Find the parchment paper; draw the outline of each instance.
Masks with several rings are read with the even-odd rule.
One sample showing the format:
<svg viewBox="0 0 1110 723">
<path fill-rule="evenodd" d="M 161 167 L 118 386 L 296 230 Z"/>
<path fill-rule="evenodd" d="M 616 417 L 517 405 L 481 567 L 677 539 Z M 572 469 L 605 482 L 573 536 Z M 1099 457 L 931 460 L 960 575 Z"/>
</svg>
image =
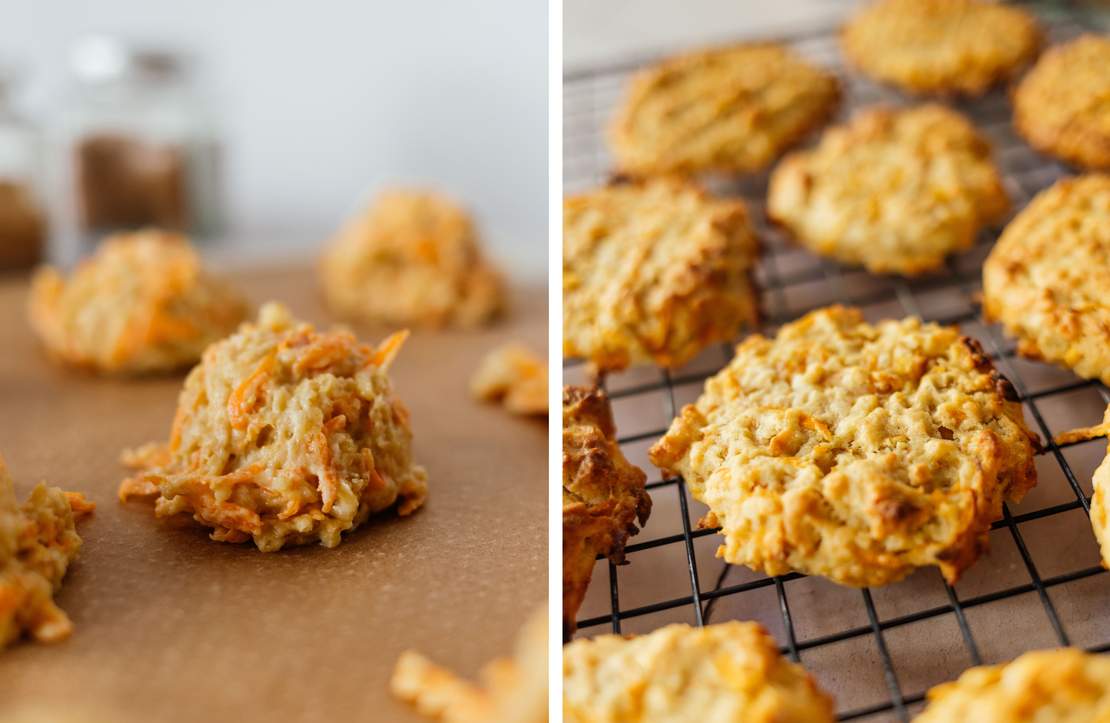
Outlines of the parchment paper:
<svg viewBox="0 0 1110 723">
<path fill-rule="evenodd" d="M 24 321 L 26 282 L 0 280 L 0 452 L 7 458 L 21 499 L 38 480 L 84 492 L 98 504 L 94 517 L 80 528 L 85 545 L 56 599 L 76 624 L 73 637 L 58 645 L 17 644 L 0 653 L 0 719 L 86 721 L 231 721 L 420 720 L 387 693 L 387 679 L 401 650 L 415 647 L 447 666 L 472 676 L 489 659 L 509 652 L 518 626 L 546 598 L 546 423 L 514 417 L 496 407 L 471 401 L 466 384 L 484 352 L 503 340 L 518 339 L 546 354 L 546 291 L 539 287 L 516 290 L 510 317 L 486 331 L 415 331 L 392 370 L 398 392 L 412 411 L 416 459 L 429 469 L 430 497 L 424 509 L 403 520 L 388 514 L 374 518 L 333 550 L 312 546 L 263 555 L 251 546 L 216 543 L 189 520 L 158 521 L 148 503 L 118 503 L 115 490 L 124 473 L 117 460 L 123 448 L 166 437 L 183 375 L 137 381 L 117 381 L 76 374 L 47 363 Z M 329 323 L 309 270 L 286 268 L 238 274 L 236 279 L 253 302 L 282 299 L 299 318 Z M 377 341 L 389 330 L 357 328 L 360 336 Z"/>
</svg>

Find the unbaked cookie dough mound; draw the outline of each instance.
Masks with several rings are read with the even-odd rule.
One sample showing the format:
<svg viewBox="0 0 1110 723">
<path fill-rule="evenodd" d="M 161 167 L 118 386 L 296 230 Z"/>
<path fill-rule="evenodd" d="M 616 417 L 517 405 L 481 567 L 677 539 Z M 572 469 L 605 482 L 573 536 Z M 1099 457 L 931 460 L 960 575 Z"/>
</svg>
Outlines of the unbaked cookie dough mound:
<svg viewBox="0 0 1110 723">
<path fill-rule="evenodd" d="M 991 87 L 1016 75 L 1040 51 L 1042 33 L 1033 15 L 1002 3 L 979 0 L 879 0 L 862 11 L 846 25 L 841 34 L 841 46 L 848 59 L 864 73 L 913 93 L 980 95 Z"/>
<path fill-rule="evenodd" d="M 532 615 L 520 632 L 511 658 L 497 659 L 486 665 L 481 672 L 481 684 L 472 683 L 437 665 L 415 651 L 408 651 L 399 659 L 390 682 L 391 690 L 396 697 L 411 703 L 421 715 L 448 723 L 546 723 L 548 705 L 547 606 Z"/>
<path fill-rule="evenodd" d="M 230 542 L 253 540 L 260 550 L 273 551 L 290 544 L 320 543 L 329 548 L 340 544 L 342 533 L 354 529 L 371 515 L 396 506 L 397 514 L 408 515 L 421 506 L 427 493 L 425 469 L 412 463 L 409 413 L 393 391 L 388 371 L 407 333 L 395 333 L 376 348 L 361 343 L 348 331 L 319 331 L 306 323 L 295 321 L 284 307 L 271 303 L 262 308 L 257 322 L 244 324 L 237 333 L 210 347 L 185 381 L 167 445 L 149 445 L 124 455 L 124 462 L 138 471 L 120 485 L 120 497 L 155 497 L 158 517 L 189 513 L 201 524 L 213 528 L 211 539 Z"/>
<path fill-rule="evenodd" d="M 104 241 L 94 256 L 81 263 L 67 280 L 56 268 L 46 267 L 38 271 L 32 281 L 29 305 L 30 322 L 50 354 L 64 362 L 106 374 L 133 375 L 170 371 L 193 365 L 207 346 L 232 332 L 247 314 L 247 304 L 227 284 L 204 271 L 198 255 L 182 235 L 154 230 L 115 235 Z"/>
<path fill-rule="evenodd" d="M 1014 723 L 1035 721 L 1039 723 L 1101 723 L 1110 720 L 1110 656 L 1087 653 L 1075 647 L 1029 652 L 1006 664 L 974 667 L 963 672 L 956 681 L 944 683 L 929 690 L 925 710 L 914 719 L 914 723 L 946 723 L 960 721 L 973 722 Z"/>
<path fill-rule="evenodd" d="M 632 364 L 656 364 L 669 367 L 681 366 L 711 343 L 733 339 L 745 325 L 756 326 L 759 318 L 759 294 L 752 277 L 760 248 L 742 201 L 712 197 L 693 184 L 671 178 L 659 178 L 637 182 L 622 182 L 564 200 L 563 305 L 563 355 L 588 359 L 598 372 L 618 371 Z"/>
<path fill-rule="evenodd" d="M 781 44 L 743 44 L 676 56 L 638 73 L 611 127 L 610 145 L 621 172 L 641 176 L 669 173 L 692 174 L 702 172 L 746 173 L 765 169 L 785 151 L 832 115 L 840 100 L 840 85 L 834 74 L 812 65 Z"/>
<path fill-rule="evenodd" d="M 92 512 L 94 506 L 79 495 L 41 484 L 35 487 L 27 501 L 21 506 L 16 500 L 13 482 L 2 458 L 0 458 L 0 650 L 26 633 L 39 642 L 56 642 L 69 636 L 73 627 L 67 615 L 55 603 L 53 597 L 60 587 L 69 565 L 76 556 L 83 542 L 76 531 L 75 522 Z"/>
<path fill-rule="evenodd" d="M 831 723 L 834 719 L 832 700 L 800 665 L 784 660 L 773 637 L 759 623 L 734 621 L 699 628 L 681 624 L 669 625 L 642 636 L 605 635 L 571 642 L 563 650 L 563 712 L 566 723 L 651 723 L 655 721 L 697 721 L 707 723 L 735 723 L 741 721 L 785 723 Z"/>
<path fill-rule="evenodd" d="M 562 410 L 563 600 L 563 630 L 569 634 L 575 630 L 577 612 L 584 598 L 598 555 L 606 556 L 615 563 L 623 563 L 625 543 L 647 520 L 651 510 L 651 499 L 645 489 L 646 474 L 626 459 L 620 449 L 608 397 L 600 389 L 569 386 L 563 388 Z"/>
<path fill-rule="evenodd" d="M 1110 383 L 1110 235 L 1110 175 L 1095 174 L 1062 180 L 1040 193 L 1008 224 L 983 266 L 983 312 L 989 320 L 1001 322 L 1007 333 L 1018 338 L 1018 352 L 1025 356 L 1067 366 L 1080 376 Z"/>
<path fill-rule="evenodd" d="M 379 194 L 364 212 L 349 220 L 322 256 L 321 285 L 328 304 L 336 313 L 354 319 L 400 325 L 453 326 L 472 327 L 489 321 L 505 307 L 503 277 L 484 259 L 474 222 L 465 211 L 445 196 L 421 190 L 390 190 Z"/>
<path fill-rule="evenodd" d="M 822 576 L 849 586 L 875 586 L 897 581 L 919 567 L 936 565 L 950 584 L 985 551 L 990 524 L 1000 517 L 1003 500 L 1019 501 L 1036 482 L 1034 456 L 1039 440 L 1026 426 L 1014 389 L 994 368 L 976 341 L 961 336 L 958 329 L 909 318 L 870 325 L 856 309 L 829 306 L 782 327 L 774 339 L 754 335 L 738 346 L 732 363 L 709 381 L 696 403 L 684 407 L 666 434 L 650 451 L 651 461 L 668 473 L 682 474 L 693 495 L 711 509 L 702 525 L 721 528 L 724 539 L 717 556 L 776 576 L 793 571 Z"/>
<path fill-rule="evenodd" d="M 1022 81 L 1013 95 L 1014 124 L 1019 133 L 1035 148 L 1073 165 L 1094 170 L 1110 170 L 1110 40 L 1110 36 L 1084 35 L 1077 39 L 1047 51 Z"/>
<path fill-rule="evenodd" d="M 542 359 L 526 346 L 510 342 L 493 349 L 483 359 L 470 381 L 471 394 L 480 400 L 499 402 L 507 410 L 515 414 L 546 417 L 549 408 L 548 395 L 548 372 L 546 360 Z"/>
<path fill-rule="evenodd" d="M 847 264 L 861 265 L 874 273 L 919 274 L 941 268 L 948 254 L 970 248 L 981 229 L 1003 221 L 1010 204 L 988 143 L 963 116 L 942 106 L 929 104 L 903 110 L 876 108 L 863 111 L 846 124 L 827 131 L 816 148 L 789 155 L 772 173 L 768 195 L 768 217 L 788 230 L 797 241 L 813 251 Z"/>
</svg>

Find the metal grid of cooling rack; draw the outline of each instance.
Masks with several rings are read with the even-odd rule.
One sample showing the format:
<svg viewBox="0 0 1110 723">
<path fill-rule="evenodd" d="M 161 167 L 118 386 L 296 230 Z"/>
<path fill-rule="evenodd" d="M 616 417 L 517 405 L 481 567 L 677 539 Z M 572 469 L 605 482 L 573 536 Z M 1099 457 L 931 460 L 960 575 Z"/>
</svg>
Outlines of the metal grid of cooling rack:
<svg viewBox="0 0 1110 723">
<path fill-rule="evenodd" d="M 1018 358 L 1009 340 L 981 319 L 977 302 L 981 264 L 998 232 L 985 233 L 974 249 L 949 261 L 946 273 L 915 280 L 873 276 L 818 259 L 793 246 L 763 222 L 766 175 L 714 189 L 747 200 L 765 246 L 759 274 L 767 317 L 763 333 L 772 333 L 781 324 L 834 301 L 860 306 L 870 319 L 914 314 L 927 320 L 959 325 L 976 338 L 1015 386 L 1031 425 L 1047 443 L 1038 465 L 1041 488 L 1056 486 L 1039 504 L 1008 505 L 991 531 L 993 547 L 1002 535 L 1013 541 L 1012 565 L 1004 583 L 971 595 L 933 575 L 943 595 L 922 597 L 920 609 L 901 604 L 885 616 L 875 600 L 887 590 L 850 590 L 854 602 L 838 593 L 836 603 L 861 606 L 860 622 L 808 636 L 798 634 L 803 620 L 792 608 L 791 589 L 805 578 L 797 573 L 770 578 L 725 565 L 707 579 L 699 575 L 697 543 L 717 531 L 697 528 L 691 515 L 694 504 L 681 478 L 656 479 L 647 485 L 654 497 L 669 489 L 677 499 L 678 531 L 653 537 L 660 505 L 637 540 L 625 550 L 633 570 L 639 556 L 665 547 L 685 548 L 668 569 L 653 568 L 649 576 L 676 575 L 688 582 L 688 594 L 660 596 L 622 607 L 632 585 L 621 585 L 622 569 L 599 557 L 594 586 L 601 587 L 608 578 L 608 600 L 577 622 L 581 635 L 620 631 L 634 621 L 678 612 L 697 625 L 724 619 L 717 608 L 740 596 L 773 591 L 773 597 L 761 596 L 762 606 L 777 605 L 778 635 L 784 654 L 809 666 L 811 652 L 853 640 L 870 640 L 883 699 L 860 702 L 866 695 L 838 696 L 838 714 L 841 720 L 905 720 L 922 705 L 926 686 L 908 687 L 900 677 L 890 639 L 905 630 L 944 618 L 953 619 L 967 665 L 997 662 L 1032 647 L 1079 645 L 1093 651 L 1110 651 L 1110 620 L 1104 620 L 1110 593 L 1110 578 L 1089 553 L 1074 564 L 1057 564 L 1058 553 L 1031 550 L 1031 527 L 1046 519 L 1080 515 L 1085 526 L 1089 515 L 1089 477 L 1068 458 L 1069 450 L 1050 441 L 1062 430 L 1096 423 L 1102 415 L 1091 417 L 1093 406 L 1110 403 L 1110 393 L 1103 385 Z M 603 183 L 610 169 L 602 132 L 631 72 L 649 58 L 641 61 L 564 75 L 564 191 L 573 192 Z M 695 397 L 702 383 L 732 358 L 730 343 L 706 352 L 692 370 L 652 370 L 610 376 L 604 383 L 613 402 L 618 428 L 636 428 L 618 440 L 625 450 L 659 438 L 680 406 L 679 394 Z M 1031 151 L 1011 130 L 1006 96 L 1000 91 L 981 99 L 956 103 L 992 141 L 1016 210 L 1069 170 Z M 847 93 L 841 120 L 861 106 L 879 102 L 904 106 L 908 99 L 844 71 L 831 28 L 785 38 L 801 54 L 839 73 Z M 1085 29 L 1077 17 L 1063 10 L 1040 7 L 1053 43 L 1068 39 Z M 622 402 L 653 397 L 660 399 L 658 422 L 645 425 L 643 403 L 631 417 L 621 414 Z M 1036 605 L 1022 605 L 1020 620 L 1006 617 L 1015 609 L 991 607 L 1022 596 Z M 563 371 L 568 383 L 583 380 L 584 366 L 571 359 Z M 1003 563 L 988 556 L 974 566 L 986 576 Z M 991 638 L 1021 635 L 1001 656 Z M 1066 597 L 1069 586 L 1089 585 L 1093 580 L 1098 589 Z M 970 624 L 970 616 L 1007 619 L 1001 624 Z M 1075 394 L 1087 394 L 1086 404 L 1074 404 Z M 1087 455 L 1101 457 L 1100 446 Z M 1060 613 L 1065 596 L 1069 609 Z"/>
</svg>

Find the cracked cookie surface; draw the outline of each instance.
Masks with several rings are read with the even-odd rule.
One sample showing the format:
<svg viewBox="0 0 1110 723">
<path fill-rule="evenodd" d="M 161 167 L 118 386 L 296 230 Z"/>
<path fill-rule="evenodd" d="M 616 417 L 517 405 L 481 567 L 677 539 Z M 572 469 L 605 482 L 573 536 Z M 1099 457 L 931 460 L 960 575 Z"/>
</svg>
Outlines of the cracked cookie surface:
<svg viewBox="0 0 1110 723">
<path fill-rule="evenodd" d="M 567 723 L 649 723 L 653 721 L 704 721 L 708 723 L 733 723 L 737 721 L 756 721 L 766 723 L 830 723 L 834 720 L 832 699 L 821 690 L 804 668 L 783 658 L 774 639 L 758 623 L 734 621 L 699 628 L 675 623 L 641 636 L 604 635 L 570 642 L 563 650 L 563 713 Z"/>
<path fill-rule="evenodd" d="M 845 26 L 841 34 L 841 47 L 850 62 L 869 76 L 913 93 L 981 95 L 991 87 L 1014 76 L 1037 55 L 1042 42 L 1042 32 L 1033 16 L 1023 10 L 1000 3 L 980 0 L 879 0 L 864 9 Z"/>
<path fill-rule="evenodd" d="M 1029 652 L 1006 664 L 974 667 L 962 673 L 956 681 L 944 683 L 929 690 L 925 710 L 914 719 L 914 723 L 946 723 L 950 721 L 989 721 L 996 723 L 1027 721 L 1058 723 L 1087 721 L 1094 723 L 1110 720 L 1110 656 L 1087 653 L 1074 647 Z"/>
<path fill-rule="evenodd" d="M 949 254 L 971 247 L 981 229 L 1002 221 L 1010 206 L 999 171 L 993 161 L 989 144 L 963 116 L 940 105 L 928 104 L 906 109 L 871 108 L 856 115 L 849 123 L 828 130 L 814 149 L 791 154 L 773 171 L 768 192 L 768 217 L 788 230 L 794 239 L 814 252 L 848 264 L 861 265 L 873 273 L 915 275 L 940 268 Z"/>
<path fill-rule="evenodd" d="M 711 171 L 744 173 L 760 171 L 834 113 L 840 98 L 839 82 L 833 74 L 808 63 L 786 47 L 776 44 L 744 44 L 689 53 L 670 58 L 636 74 L 610 129 L 610 145 L 620 170 L 633 175 L 688 174 Z"/>
<path fill-rule="evenodd" d="M 1033 457 L 1039 441 L 1026 426 L 1012 386 L 996 372 L 978 344 L 955 329 L 909 318 L 868 324 L 857 310 L 829 306 L 781 328 L 776 337 L 751 336 L 738 346 L 731 364 L 708 381 L 696 403 L 685 406 L 668 431 L 650 450 L 651 461 L 667 473 L 682 474 L 693 496 L 711 508 L 704 525 L 721 528 L 724 539 L 717 556 L 775 576 L 794 571 L 822 576 L 850 586 L 873 586 L 898 581 L 920 566 L 936 566 L 951 584 L 986 548 L 989 525 L 1000 517 L 1003 500 L 1019 501 L 1037 481 Z"/>
<path fill-rule="evenodd" d="M 751 276 L 760 249 L 742 201 L 712 198 L 695 185 L 668 177 L 639 182 L 619 183 L 564 200 L 563 299 L 563 348 L 565 357 L 588 359 L 600 372 L 623 369 L 631 364 L 655 364 L 671 367 L 682 365 L 711 343 L 733 338 L 745 326 L 758 324 L 758 294 Z"/>
<path fill-rule="evenodd" d="M 1110 299 L 1106 296 L 1110 283 L 1110 175 L 1095 174 L 1062 180 L 1037 195 L 1006 227 L 983 266 L 983 312 L 989 320 L 1001 322 L 1007 333 L 1017 338 L 1019 354 L 1069 367 L 1078 375 L 1110 384 Z"/>
<path fill-rule="evenodd" d="M 1014 127 L 1033 147 L 1075 166 L 1096 170 L 1110 170 L 1110 71 L 1110 37 L 1087 34 L 1063 45 L 1049 49 L 1020 83 L 1013 95 Z"/>
</svg>

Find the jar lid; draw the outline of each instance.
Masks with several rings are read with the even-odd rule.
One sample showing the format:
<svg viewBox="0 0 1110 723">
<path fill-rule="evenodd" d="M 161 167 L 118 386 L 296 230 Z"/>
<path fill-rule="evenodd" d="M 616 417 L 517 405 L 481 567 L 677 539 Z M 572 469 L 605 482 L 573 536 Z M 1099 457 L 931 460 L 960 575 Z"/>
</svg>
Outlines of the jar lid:
<svg viewBox="0 0 1110 723">
<path fill-rule="evenodd" d="M 108 83 L 125 79 L 168 80 L 181 76 L 183 62 L 179 54 L 165 49 L 133 46 L 119 38 L 107 35 L 92 35 L 82 39 L 73 46 L 70 56 L 71 69 L 75 77 L 84 82 L 92 84 Z"/>
</svg>

